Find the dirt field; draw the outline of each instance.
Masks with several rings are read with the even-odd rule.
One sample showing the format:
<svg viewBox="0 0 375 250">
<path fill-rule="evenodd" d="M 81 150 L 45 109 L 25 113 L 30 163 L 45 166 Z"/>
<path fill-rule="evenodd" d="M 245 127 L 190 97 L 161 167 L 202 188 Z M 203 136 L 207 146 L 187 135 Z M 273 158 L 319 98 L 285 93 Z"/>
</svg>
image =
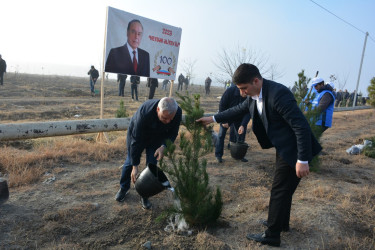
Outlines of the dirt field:
<svg viewBox="0 0 375 250">
<path fill-rule="evenodd" d="M 0 249 L 144 249 L 143 245 L 149 241 L 153 249 L 269 249 L 246 239 L 246 234 L 251 232 L 258 233 L 265 229 L 258 221 L 267 218 L 268 204 L 275 159 L 275 149 L 262 150 L 250 130 L 246 140 L 251 146 L 247 152 L 248 164 L 231 159 L 229 151 L 225 150 L 224 163 L 218 165 L 213 153 L 207 157 L 210 184 L 221 188 L 224 203 L 223 212 L 217 225 L 207 228 L 193 229 L 192 235 L 165 232 L 167 221 L 156 222 L 156 218 L 173 203 L 171 194 L 168 190 L 149 199 L 154 204 L 151 211 L 141 210 L 139 197 L 133 187 L 124 203 L 115 202 L 114 196 L 119 187 L 120 167 L 125 159 L 125 132 L 109 133 L 111 144 L 95 143 L 95 134 L 18 141 L 0 142 L 0 173 L 10 184 L 10 199 L 0 207 Z M 333 127 L 325 132 L 321 140 L 322 148 L 320 172 L 310 174 L 302 180 L 294 196 L 291 218 L 291 232 L 282 233 L 282 249 L 375 249 L 375 160 L 361 155 L 349 155 L 344 151 L 352 145 L 362 143 L 363 139 L 375 135 L 375 110 L 335 112 Z M 0 86 L 0 123 L 81 119 L 93 119 L 99 117 L 100 97 L 90 97 L 88 78 L 53 76 L 38 76 L 9 73 L 5 76 L 4 86 Z M 141 102 L 132 102 L 130 96 L 130 83 L 126 82 L 125 98 L 118 96 L 117 82 L 108 80 L 105 84 L 104 118 L 113 118 L 122 98 L 129 113 L 133 114 Z M 222 88 L 213 88 L 209 97 L 202 96 L 202 106 L 208 113 L 217 111 Z M 149 89 L 142 83 L 139 90 L 140 101 L 145 101 Z M 204 93 L 203 86 L 189 86 L 192 93 Z M 165 95 L 160 85 L 156 93 L 157 99 Z M 33 178 L 24 180 L 33 173 Z"/>
</svg>

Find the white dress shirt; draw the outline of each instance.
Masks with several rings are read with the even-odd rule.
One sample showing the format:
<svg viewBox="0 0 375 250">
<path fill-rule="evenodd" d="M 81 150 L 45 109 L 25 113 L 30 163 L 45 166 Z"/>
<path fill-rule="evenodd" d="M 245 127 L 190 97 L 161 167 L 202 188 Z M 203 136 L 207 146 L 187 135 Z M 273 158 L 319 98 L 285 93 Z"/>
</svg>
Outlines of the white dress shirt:
<svg viewBox="0 0 375 250">
<path fill-rule="evenodd" d="M 257 109 L 259 113 L 259 115 L 262 115 L 263 107 L 262 89 L 262 87 L 259 95 L 260 96 L 251 96 L 252 99 L 256 101 Z"/>
<path fill-rule="evenodd" d="M 133 61 L 134 55 L 133 53 L 134 49 L 127 43 L 126 43 L 131 59 L 132 63 Z M 137 61 L 139 64 L 138 56 L 138 52 L 137 48 L 135 49 L 136 53 L 136 55 L 135 53 Z"/>
</svg>

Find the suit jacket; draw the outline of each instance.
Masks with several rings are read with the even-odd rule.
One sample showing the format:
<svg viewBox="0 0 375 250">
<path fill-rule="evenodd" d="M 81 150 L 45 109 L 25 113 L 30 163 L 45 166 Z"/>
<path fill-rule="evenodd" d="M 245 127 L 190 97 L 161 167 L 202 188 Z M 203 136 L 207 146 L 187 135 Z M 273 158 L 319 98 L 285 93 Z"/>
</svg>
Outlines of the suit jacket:
<svg viewBox="0 0 375 250">
<path fill-rule="evenodd" d="M 2 73 L 6 72 L 7 64 L 6 66 L 6 61 L 2 59 L 0 59 L 0 73 Z"/>
<path fill-rule="evenodd" d="M 219 112 L 222 112 L 243 102 L 247 99 L 246 97 L 242 97 L 240 93 L 240 91 L 237 86 L 231 86 L 230 88 L 226 89 L 222 96 L 220 100 L 219 107 Z M 250 119 L 250 115 L 248 112 L 246 115 L 242 116 L 242 115 L 235 118 L 232 118 L 232 122 L 228 125 L 231 125 L 231 123 L 239 124 L 245 127 L 246 128 L 248 123 Z"/>
<path fill-rule="evenodd" d="M 137 71 L 135 72 L 129 51 L 126 44 L 123 46 L 111 49 L 106 61 L 105 70 L 107 72 L 141 76 L 148 77 L 150 76 L 150 61 L 148 52 L 139 48 L 138 49 L 138 62 Z"/>
<path fill-rule="evenodd" d="M 130 79 L 131 84 L 134 85 L 140 84 L 140 77 L 138 76 L 131 76 Z"/>
<path fill-rule="evenodd" d="M 131 119 L 127 134 L 127 148 L 130 148 L 130 159 L 131 165 L 139 165 L 142 151 L 147 147 L 152 147 L 156 149 L 162 145 L 166 145 L 167 140 L 174 142 L 177 136 L 182 117 L 182 111 L 180 107 L 178 107 L 176 114 L 171 122 L 167 124 L 163 124 L 159 119 L 157 115 L 157 107 L 160 100 L 154 100 L 149 100 L 143 103 L 138 109 Z"/>
<path fill-rule="evenodd" d="M 262 93 L 263 103 L 262 115 L 259 115 L 255 101 L 249 97 L 243 103 L 216 115 L 214 119 L 218 122 L 228 122 L 233 118 L 242 114 L 250 113 L 253 123 L 253 130 L 262 148 L 266 148 L 275 147 L 277 151 L 281 156 L 290 166 L 294 167 L 298 159 L 304 161 L 311 161 L 313 157 L 319 153 L 322 148 L 312 133 L 311 129 L 305 117 L 297 105 L 295 98 L 288 88 L 281 84 L 269 80 L 263 79 Z"/>
</svg>

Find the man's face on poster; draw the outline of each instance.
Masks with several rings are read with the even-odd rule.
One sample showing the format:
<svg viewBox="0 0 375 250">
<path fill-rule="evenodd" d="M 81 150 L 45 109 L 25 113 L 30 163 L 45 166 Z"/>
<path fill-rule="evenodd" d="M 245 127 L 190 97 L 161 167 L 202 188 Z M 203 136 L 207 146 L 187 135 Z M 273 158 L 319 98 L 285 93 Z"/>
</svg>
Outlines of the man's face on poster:
<svg viewBox="0 0 375 250">
<path fill-rule="evenodd" d="M 143 29 L 141 24 L 138 22 L 133 22 L 130 26 L 128 31 L 127 32 L 127 41 L 130 46 L 134 49 L 138 48 L 142 38 L 143 33 Z"/>
</svg>

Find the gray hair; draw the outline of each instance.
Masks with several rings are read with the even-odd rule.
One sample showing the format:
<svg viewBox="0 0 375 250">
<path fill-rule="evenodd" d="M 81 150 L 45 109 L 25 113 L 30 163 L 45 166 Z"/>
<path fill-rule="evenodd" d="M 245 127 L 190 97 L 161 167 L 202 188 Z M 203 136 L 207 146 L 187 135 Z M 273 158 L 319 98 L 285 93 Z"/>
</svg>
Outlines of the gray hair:
<svg viewBox="0 0 375 250">
<path fill-rule="evenodd" d="M 160 112 L 167 111 L 168 111 L 169 114 L 173 114 L 176 113 L 177 109 L 178 109 L 178 105 L 175 99 L 168 97 L 164 97 L 159 101 L 158 106 Z"/>
</svg>

